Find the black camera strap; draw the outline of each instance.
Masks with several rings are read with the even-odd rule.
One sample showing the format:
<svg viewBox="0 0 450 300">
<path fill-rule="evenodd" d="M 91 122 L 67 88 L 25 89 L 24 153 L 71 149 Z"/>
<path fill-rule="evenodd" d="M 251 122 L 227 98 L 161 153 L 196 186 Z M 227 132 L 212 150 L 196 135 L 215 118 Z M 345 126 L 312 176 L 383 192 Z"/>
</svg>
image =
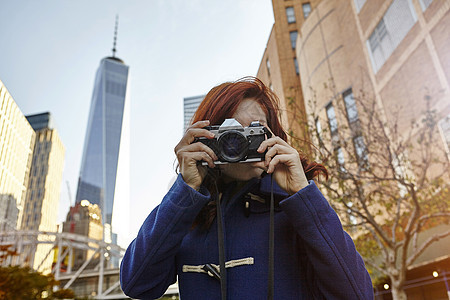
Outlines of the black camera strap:
<svg viewBox="0 0 450 300">
<path fill-rule="evenodd" d="M 269 219 L 270 217 L 269 234 L 269 252 L 268 273 L 268 293 L 267 298 L 268 300 L 272 300 L 274 296 L 274 206 L 273 183 L 273 176 L 271 176 L 271 187 L 270 208 L 270 212 Z"/>
<path fill-rule="evenodd" d="M 223 222 L 222 211 L 220 202 L 221 198 L 218 190 L 217 183 L 215 180 L 216 196 L 217 222 L 218 236 L 219 259 L 219 263 L 220 267 L 219 272 L 221 288 L 221 300 L 227 300 L 227 280 L 225 264 L 225 250 L 224 235 Z"/>
<path fill-rule="evenodd" d="M 219 259 L 219 263 L 220 267 L 218 276 L 219 276 L 221 288 L 221 300 L 227 300 L 227 277 L 225 265 L 225 248 L 224 237 L 223 220 L 220 195 L 218 189 L 216 180 L 215 182 L 216 194 L 216 210 L 218 237 Z M 269 240 L 268 273 L 268 289 L 267 300 L 273 300 L 274 294 L 274 206 L 273 183 L 273 175 L 271 178 L 271 189 L 269 221 Z"/>
</svg>

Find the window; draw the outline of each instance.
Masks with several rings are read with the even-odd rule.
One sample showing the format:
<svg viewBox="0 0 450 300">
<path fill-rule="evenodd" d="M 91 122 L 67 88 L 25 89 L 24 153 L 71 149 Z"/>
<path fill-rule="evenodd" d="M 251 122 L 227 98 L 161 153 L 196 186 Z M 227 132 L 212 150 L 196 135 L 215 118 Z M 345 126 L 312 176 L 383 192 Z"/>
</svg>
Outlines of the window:
<svg viewBox="0 0 450 300">
<path fill-rule="evenodd" d="M 295 23 L 296 21 L 294 9 L 293 7 L 286 7 L 286 11 L 287 21 L 289 23 Z"/>
<path fill-rule="evenodd" d="M 433 1 L 434 0 L 419 0 L 419 2 L 421 6 L 423 11 L 425 11 L 428 7 Z"/>
<path fill-rule="evenodd" d="M 299 73 L 299 69 L 298 62 L 296 57 L 294 57 L 294 64 L 297 76 Z"/>
<path fill-rule="evenodd" d="M 309 2 L 305 3 L 303 3 L 302 6 L 304 18 L 306 19 L 309 15 L 311 11 L 311 6 Z"/>
<path fill-rule="evenodd" d="M 289 32 L 290 36 L 291 45 L 292 49 L 295 49 L 296 47 L 296 45 L 298 33 L 297 31 L 291 31 Z"/>
<path fill-rule="evenodd" d="M 319 140 L 319 143 L 322 142 L 322 138 L 321 135 L 322 131 L 321 124 L 319 118 L 316 118 L 315 121 L 315 128 L 318 140 Z"/>
<path fill-rule="evenodd" d="M 445 149 L 447 153 L 447 155 L 450 161 L 450 114 L 446 117 L 444 118 L 439 121 L 438 124 L 439 131 L 442 137 L 444 144 Z"/>
<path fill-rule="evenodd" d="M 331 135 L 333 136 L 337 135 L 338 126 L 334 108 L 331 102 L 326 108 L 327 118 L 328 116 L 328 122 L 330 130 Z"/>
<path fill-rule="evenodd" d="M 347 117 L 350 124 L 354 123 L 354 122 L 358 121 L 359 118 L 357 109 L 351 88 L 343 93 L 343 97 L 347 114 Z"/>
<path fill-rule="evenodd" d="M 373 68 L 375 73 L 377 72 L 410 30 L 417 20 L 411 1 L 412 0 L 394 0 L 383 17 L 378 24 L 370 36 L 367 42 L 367 46 L 371 55 Z"/>
<path fill-rule="evenodd" d="M 344 155 L 341 147 L 337 147 L 335 150 L 336 154 L 336 156 L 338 167 L 340 172 L 345 172 L 344 164 L 345 162 Z"/>
<path fill-rule="evenodd" d="M 357 12 L 359 13 L 361 9 L 364 5 L 366 1 L 367 0 L 354 0 Z"/>
<path fill-rule="evenodd" d="M 270 75 L 270 62 L 268 58 L 266 61 L 266 64 L 267 70 L 269 77 Z"/>
<path fill-rule="evenodd" d="M 353 142 L 355 149 L 357 160 L 358 165 L 361 171 L 362 170 L 367 170 L 369 165 L 367 151 L 367 149 L 362 136 L 358 136 L 353 139 Z"/>
<path fill-rule="evenodd" d="M 320 135 L 322 131 L 322 130 L 320 121 L 317 117 L 315 121 L 316 129 L 317 133 Z"/>
</svg>

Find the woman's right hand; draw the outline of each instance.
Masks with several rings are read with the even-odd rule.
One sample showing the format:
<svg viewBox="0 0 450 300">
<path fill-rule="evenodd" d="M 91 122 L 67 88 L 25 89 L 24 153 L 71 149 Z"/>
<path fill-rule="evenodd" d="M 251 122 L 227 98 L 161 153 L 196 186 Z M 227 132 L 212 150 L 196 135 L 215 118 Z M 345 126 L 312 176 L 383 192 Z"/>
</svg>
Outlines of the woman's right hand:
<svg viewBox="0 0 450 300">
<path fill-rule="evenodd" d="M 185 182 L 191 187 L 196 190 L 198 190 L 207 172 L 207 168 L 199 163 L 197 162 L 206 161 L 209 167 L 214 168 L 214 161 L 218 159 L 216 155 L 211 148 L 200 142 L 194 142 L 195 138 L 201 137 L 205 137 L 210 139 L 214 137 L 214 133 L 202 128 L 209 125 L 209 120 L 196 122 L 189 127 L 180 141 L 174 149 L 179 165 L 181 174 Z"/>
</svg>

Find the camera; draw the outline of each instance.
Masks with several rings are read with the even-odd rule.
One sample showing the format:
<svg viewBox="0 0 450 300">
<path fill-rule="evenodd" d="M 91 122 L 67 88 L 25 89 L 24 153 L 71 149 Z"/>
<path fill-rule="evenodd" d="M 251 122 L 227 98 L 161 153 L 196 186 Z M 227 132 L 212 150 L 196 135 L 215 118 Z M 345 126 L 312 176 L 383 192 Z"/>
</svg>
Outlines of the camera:
<svg viewBox="0 0 450 300">
<path fill-rule="evenodd" d="M 259 121 L 254 121 L 247 127 L 243 127 L 235 118 L 226 119 L 221 125 L 209 126 L 204 128 L 215 134 L 214 138 L 210 139 L 203 137 L 196 138 L 196 140 L 208 146 L 214 151 L 218 158 L 213 164 L 222 164 L 242 162 L 250 162 L 261 161 L 265 159 L 265 153 L 258 153 L 257 150 L 262 142 L 267 138 L 271 137 L 270 131 L 265 127 L 261 125 Z M 202 162 L 202 165 L 207 165 L 207 162 Z"/>
</svg>

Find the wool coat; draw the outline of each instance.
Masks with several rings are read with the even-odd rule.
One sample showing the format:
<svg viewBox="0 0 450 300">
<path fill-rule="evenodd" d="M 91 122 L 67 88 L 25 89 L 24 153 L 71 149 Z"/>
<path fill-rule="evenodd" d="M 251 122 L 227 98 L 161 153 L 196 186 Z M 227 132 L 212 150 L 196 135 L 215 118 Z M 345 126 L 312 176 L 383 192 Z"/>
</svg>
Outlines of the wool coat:
<svg viewBox="0 0 450 300">
<path fill-rule="evenodd" d="M 349 235 L 344 231 L 337 215 L 312 180 L 308 186 L 290 196 L 275 184 L 271 185 L 271 176 L 267 175 L 261 179 L 253 179 L 240 188 L 233 182 L 223 189 L 221 202 L 223 214 L 225 255 L 228 299 L 266 299 L 268 287 L 269 243 L 269 199 L 272 192 L 276 202 L 274 218 L 275 223 L 274 242 L 274 299 L 373 299 L 372 283 L 363 261 Z M 141 227 L 137 236 L 128 247 L 121 263 L 120 276 L 122 290 L 130 297 L 141 299 L 155 299 L 161 297 L 169 286 L 177 281 L 181 299 L 221 299 L 221 282 L 205 269 L 205 264 L 218 268 L 219 262 L 217 223 L 216 218 L 209 228 L 191 227 L 200 210 L 212 199 L 209 192 L 204 186 L 197 191 L 188 186 L 180 174 L 161 202 L 149 215 Z"/>
</svg>

